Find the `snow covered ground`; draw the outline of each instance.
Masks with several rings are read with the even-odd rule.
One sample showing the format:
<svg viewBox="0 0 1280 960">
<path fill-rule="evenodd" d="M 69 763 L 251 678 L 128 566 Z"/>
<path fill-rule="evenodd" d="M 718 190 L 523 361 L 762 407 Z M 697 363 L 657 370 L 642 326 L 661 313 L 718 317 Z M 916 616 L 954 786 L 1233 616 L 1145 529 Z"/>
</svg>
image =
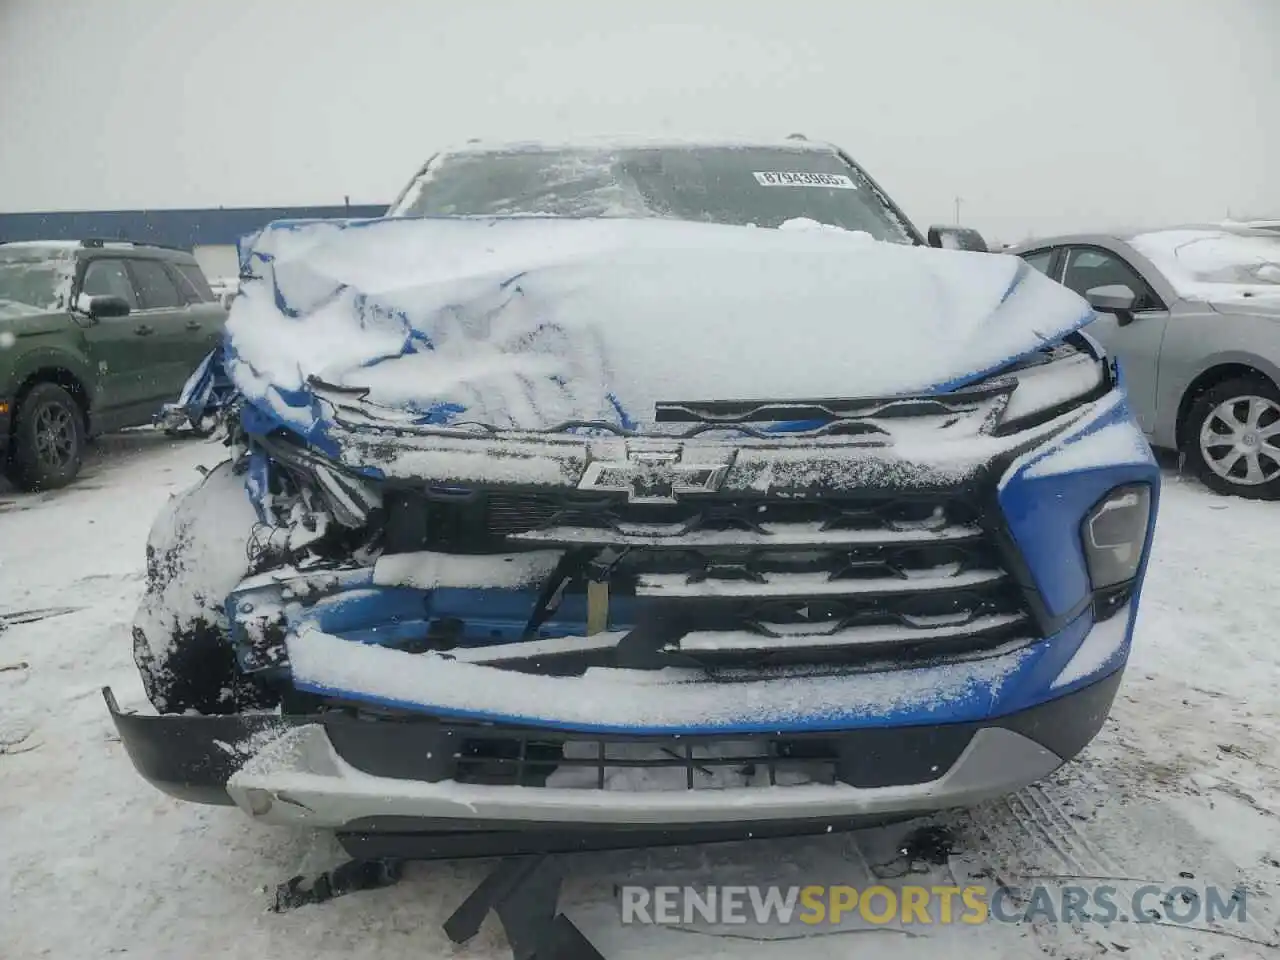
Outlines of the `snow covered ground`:
<svg viewBox="0 0 1280 960">
<path fill-rule="evenodd" d="M 842 958 L 852 955 L 1002 957 L 1276 957 L 1280 886 L 1280 505 L 1220 499 L 1170 472 L 1133 657 L 1110 723 L 1078 763 L 1008 800 L 940 818 L 958 837 L 950 861 L 906 878 L 924 884 L 1048 874 L 1108 878 L 1123 891 L 1139 882 L 1216 884 L 1247 889 L 1248 920 L 1218 926 L 999 924 L 846 930 L 824 937 L 807 928 L 665 930 L 621 926 L 614 884 L 629 876 L 652 882 L 868 884 L 894 871 L 894 849 L 911 824 L 846 836 L 577 858 L 561 905 L 607 957 Z M 509 956 L 493 921 L 465 948 L 451 945 L 438 926 L 487 870 L 483 863 L 414 864 L 400 885 L 278 915 L 267 911 L 274 885 L 297 873 L 330 868 L 340 857 L 328 838 L 252 825 L 237 810 L 186 805 L 162 796 L 137 777 L 115 735 L 98 690 L 110 683 L 128 704 L 143 701 L 131 659 L 128 623 L 142 586 L 144 535 L 163 500 L 195 479 L 194 467 L 220 460 L 220 446 L 142 431 L 102 440 L 81 480 L 65 491 L 31 496 L 0 489 L 0 891 L 0 958 L 270 958 L 274 960 Z"/>
</svg>

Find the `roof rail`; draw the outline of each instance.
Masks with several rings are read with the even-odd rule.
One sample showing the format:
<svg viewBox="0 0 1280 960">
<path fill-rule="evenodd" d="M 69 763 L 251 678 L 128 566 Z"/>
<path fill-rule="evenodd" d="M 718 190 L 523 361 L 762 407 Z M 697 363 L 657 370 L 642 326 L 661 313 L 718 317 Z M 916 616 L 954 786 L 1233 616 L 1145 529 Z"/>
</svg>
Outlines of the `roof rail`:
<svg viewBox="0 0 1280 960">
<path fill-rule="evenodd" d="M 82 247 L 96 249 L 105 247 L 109 245 L 121 245 L 137 247 L 146 247 L 190 253 L 190 249 L 145 241 L 137 241 L 125 238 L 106 238 L 93 237 L 83 238 L 80 242 Z"/>
</svg>

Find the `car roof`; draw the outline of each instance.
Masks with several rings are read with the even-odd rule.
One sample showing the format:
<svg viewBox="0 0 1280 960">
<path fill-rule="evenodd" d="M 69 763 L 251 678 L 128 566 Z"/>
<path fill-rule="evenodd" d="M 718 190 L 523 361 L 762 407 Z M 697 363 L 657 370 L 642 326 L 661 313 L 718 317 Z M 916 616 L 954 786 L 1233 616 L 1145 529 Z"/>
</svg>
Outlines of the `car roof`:
<svg viewBox="0 0 1280 960">
<path fill-rule="evenodd" d="M 1144 235 L 1189 231 L 1203 231 L 1217 233 L 1230 233 L 1245 236 L 1275 237 L 1273 232 L 1255 229 L 1243 224 L 1201 223 L 1190 223 L 1170 226 L 1139 228 L 1088 233 L 1066 234 L 1033 238 L 1011 246 L 1002 252 L 1016 254 L 1053 246 L 1102 244 L 1118 242 L 1127 243 L 1136 237 Z"/>
<path fill-rule="evenodd" d="M 188 250 L 126 240 L 88 238 L 83 240 L 27 240 L 0 243 L 1 248 L 21 251 L 46 252 L 91 258 L 99 256 L 118 256 L 124 250 L 132 257 L 166 260 L 176 262 L 195 263 L 194 255 Z"/>
<path fill-rule="evenodd" d="M 1280 230 L 1280 220 L 1259 220 L 1242 223 L 1234 223 L 1228 224 L 1233 227 L 1242 226 L 1255 231 L 1260 231 L 1269 235 L 1273 235 Z"/>
<path fill-rule="evenodd" d="M 30 241 L 13 241 L 0 243 L 0 248 L 9 251 L 54 254 L 70 257 L 81 247 L 79 241 L 45 241 L 34 240 Z"/>
<path fill-rule="evenodd" d="M 818 140 L 811 140 L 800 133 L 774 139 L 761 138 L 685 137 L 664 135 L 656 136 L 627 135 L 584 137 L 565 139 L 494 141 L 476 139 L 441 149 L 440 154 L 538 152 L 583 150 L 587 151 L 657 149 L 685 149 L 689 150 L 723 148 L 754 149 L 782 149 L 797 152 L 834 152 L 837 148 L 829 143 Z"/>
</svg>

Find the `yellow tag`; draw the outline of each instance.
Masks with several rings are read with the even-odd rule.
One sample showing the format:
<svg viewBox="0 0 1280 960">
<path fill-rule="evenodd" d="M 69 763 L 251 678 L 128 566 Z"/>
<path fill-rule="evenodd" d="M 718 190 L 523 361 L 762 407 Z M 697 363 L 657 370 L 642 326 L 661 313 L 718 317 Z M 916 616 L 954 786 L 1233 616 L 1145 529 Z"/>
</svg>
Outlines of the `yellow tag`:
<svg viewBox="0 0 1280 960">
<path fill-rule="evenodd" d="M 607 630 L 608 626 L 609 596 L 609 585 L 607 581 L 588 580 L 587 585 L 587 635 L 593 635 Z"/>
</svg>

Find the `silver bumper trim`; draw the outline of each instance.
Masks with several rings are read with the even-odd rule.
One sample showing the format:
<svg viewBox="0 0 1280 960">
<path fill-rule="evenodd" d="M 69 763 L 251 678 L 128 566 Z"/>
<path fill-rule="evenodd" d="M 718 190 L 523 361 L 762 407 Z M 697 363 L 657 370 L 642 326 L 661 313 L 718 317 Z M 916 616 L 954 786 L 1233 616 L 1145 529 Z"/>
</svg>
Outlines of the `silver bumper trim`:
<svg viewBox="0 0 1280 960">
<path fill-rule="evenodd" d="M 1064 762 L 1057 755 L 1018 733 L 999 727 L 982 728 L 950 769 L 933 781 L 920 784 L 865 789 L 842 785 L 779 786 L 712 790 L 635 792 L 608 790 L 471 785 L 449 781 L 436 783 L 371 776 L 351 767 L 336 753 L 322 725 L 306 725 L 292 729 L 261 749 L 230 780 L 226 789 L 236 804 L 253 818 L 266 823 L 335 828 L 369 817 L 415 817 L 449 820 L 609 825 L 661 825 L 913 813 L 966 805 L 1014 791 L 1049 774 Z"/>
</svg>

